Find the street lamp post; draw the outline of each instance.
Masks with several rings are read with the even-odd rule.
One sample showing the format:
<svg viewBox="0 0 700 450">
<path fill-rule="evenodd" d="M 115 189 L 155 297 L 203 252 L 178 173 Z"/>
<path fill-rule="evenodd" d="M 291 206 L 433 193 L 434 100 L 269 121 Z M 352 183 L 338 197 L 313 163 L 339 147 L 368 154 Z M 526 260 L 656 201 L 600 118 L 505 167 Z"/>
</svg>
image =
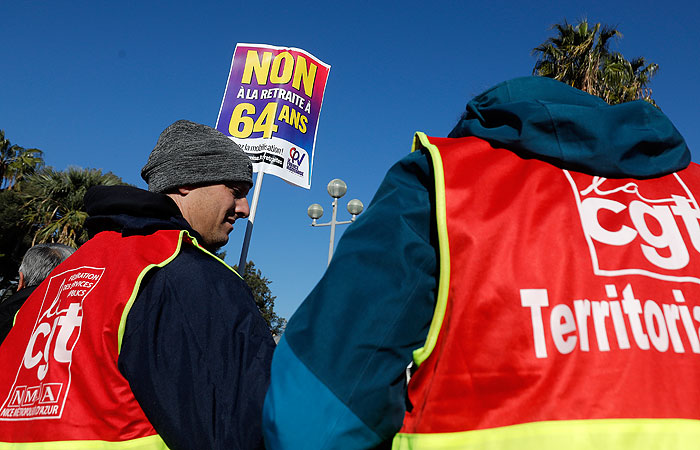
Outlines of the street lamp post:
<svg viewBox="0 0 700 450">
<path fill-rule="evenodd" d="M 347 191 L 347 185 L 343 180 L 337 179 L 333 179 L 328 183 L 327 190 L 329 194 L 333 199 L 332 206 L 332 217 L 330 222 L 320 224 L 316 222 L 323 214 L 323 207 L 316 203 L 309 206 L 307 210 L 307 214 L 312 220 L 311 227 L 331 226 L 328 260 L 329 265 L 333 255 L 333 249 L 335 234 L 335 226 L 354 222 L 355 218 L 363 211 L 363 205 L 361 201 L 357 199 L 353 199 L 348 202 L 347 209 L 352 216 L 351 220 L 345 221 L 337 221 L 337 209 L 338 199 L 344 196 Z"/>
</svg>

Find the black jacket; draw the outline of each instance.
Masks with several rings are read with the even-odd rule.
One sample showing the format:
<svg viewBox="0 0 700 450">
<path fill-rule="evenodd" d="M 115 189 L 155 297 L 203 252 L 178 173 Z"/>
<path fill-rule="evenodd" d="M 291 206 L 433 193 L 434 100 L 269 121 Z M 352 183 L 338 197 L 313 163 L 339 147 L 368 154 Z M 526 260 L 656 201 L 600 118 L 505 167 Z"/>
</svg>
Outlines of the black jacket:
<svg viewBox="0 0 700 450">
<path fill-rule="evenodd" d="M 13 326 L 14 318 L 16 314 L 29 296 L 37 287 L 36 285 L 21 289 L 1 303 L 0 304 L 0 345 L 2 343 Z"/>
<path fill-rule="evenodd" d="M 269 381 L 269 370 L 274 342 L 245 282 L 218 261 L 192 246 L 183 246 L 181 253 L 166 266 L 149 273 L 128 315 L 119 361 L 119 369 L 129 382 L 136 398 L 156 430 L 171 449 L 241 449 L 262 448 L 261 425 L 262 404 Z M 183 218 L 174 202 L 166 196 L 126 186 L 102 187 L 90 189 L 85 198 L 86 207 L 90 217 L 86 223 L 91 235 L 104 230 L 120 231 L 123 235 L 146 234 L 162 229 L 185 229 L 200 240 L 198 235 Z"/>
</svg>

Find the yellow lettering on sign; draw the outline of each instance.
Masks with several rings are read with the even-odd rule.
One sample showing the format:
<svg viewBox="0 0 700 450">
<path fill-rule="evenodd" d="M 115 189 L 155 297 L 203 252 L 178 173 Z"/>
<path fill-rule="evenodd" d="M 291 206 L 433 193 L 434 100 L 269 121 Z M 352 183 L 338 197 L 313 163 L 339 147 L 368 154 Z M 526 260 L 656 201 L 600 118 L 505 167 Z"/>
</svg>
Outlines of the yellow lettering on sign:
<svg viewBox="0 0 700 450">
<path fill-rule="evenodd" d="M 272 52 L 264 52 L 262 56 L 262 60 L 259 59 L 258 52 L 255 50 L 249 50 L 247 54 L 241 84 L 249 84 L 251 83 L 253 72 L 255 74 L 258 85 L 266 85 L 272 59 Z"/>
<path fill-rule="evenodd" d="M 240 103 L 234 108 L 229 125 L 229 132 L 233 137 L 240 138 L 249 138 L 253 132 L 263 132 L 262 138 L 269 138 L 279 129 L 275 122 L 275 116 L 277 109 L 277 103 L 271 101 L 265 107 L 255 121 L 248 115 L 256 115 L 256 110 L 255 106 L 249 103 Z"/>
<path fill-rule="evenodd" d="M 256 121 L 253 128 L 253 132 L 263 132 L 263 138 L 271 138 L 273 132 L 277 132 L 279 126 L 275 124 L 275 116 L 277 108 L 277 103 L 271 102 L 266 105 L 259 117 Z"/>
<path fill-rule="evenodd" d="M 288 123 L 289 123 L 289 106 L 287 105 L 283 105 L 280 114 L 278 118 L 280 121 L 284 121 Z"/>
<path fill-rule="evenodd" d="M 309 97 L 312 97 L 317 69 L 317 65 L 311 63 L 307 70 L 307 61 L 302 55 L 297 56 L 292 85 L 295 89 L 300 90 L 302 80 L 303 78 L 304 90 L 305 94 Z"/>
<path fill-rule="evenodd" d="M 270 81 L 275 84 L 287 84 L 292 79 L 292 75 L 295 68 L 294 60 L 292 56 L 289 52 L 283 52 L 277 55 L 276 55 L 272 63 L 272 67 L 270 75 Z M 282 73 L 280 73 L 280 69 L 282 69 Z"/>
<path fill-rule="evenodd" d="M 233 110 L 229 126 L 229 132 L 233 137 L 242 138 L 246 138 L 250 136 L 253 130 L 254 123 L 252 118 L 244 115 L 244 113 L 251 114 L 255 114 L 255 106 L 249 103 L 240 103 Z M 239 129 L 241 124 L 243 124 L 243 128 Z"/>
<path fill-rule="evenodd" d="M 292 108 L 287 105 L 283 105 L 280 112 L 278 119 L 279 121 L 283 121 L 290 125 L 294 126 L 298 130 L 302 133 L 306 133 L 307 127 L 308 118 L 299 112 Z"/>
<path fill-rule="evenodd" d="M 318 66 L 313 63 L 307 63 L 307 60 L 301 55 L 297 55 L 296 59 L 288 52 L 281 52 L 273 58 L 272 52 L 263 52 L 262 56 L 255 50 L 249 50 L 247 54 L 241 82 L 243 84 L 251 84 L 254 75 L 258 85 L 263 86 L 268 84 L 268 76 L 270 82 L 274 84 L 286 84 L 292 81 L 292 87 L 301 92 L 303 84 L 303 92 L 310 98 L 312 97 Z"/>
</svg>

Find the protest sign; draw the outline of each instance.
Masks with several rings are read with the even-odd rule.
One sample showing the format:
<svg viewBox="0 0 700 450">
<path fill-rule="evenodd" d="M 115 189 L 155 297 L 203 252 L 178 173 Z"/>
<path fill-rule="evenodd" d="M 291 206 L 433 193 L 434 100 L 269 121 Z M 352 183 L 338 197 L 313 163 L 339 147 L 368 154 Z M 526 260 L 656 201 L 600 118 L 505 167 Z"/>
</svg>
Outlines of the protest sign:
<svg viewBox="0 0 700 450">
<path fill-rule="evenodd" d="M 227 84 L 216 125 L 216 129 L 233 139 L 251 158 L 255 172 L 273 174 L 295 185 L 309 189 L 314 156 L 315 139 L 322 102 L 330 67 L 304 50 L 260 44 L 238 44 L 235 49 Z"/>
</svg>

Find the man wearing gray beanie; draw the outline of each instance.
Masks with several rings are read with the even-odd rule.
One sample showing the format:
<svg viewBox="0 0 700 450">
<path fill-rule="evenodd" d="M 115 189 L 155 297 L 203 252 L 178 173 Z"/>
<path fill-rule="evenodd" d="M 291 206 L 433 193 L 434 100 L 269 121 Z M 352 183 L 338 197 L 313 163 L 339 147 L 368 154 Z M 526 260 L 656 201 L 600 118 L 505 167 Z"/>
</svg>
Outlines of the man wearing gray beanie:
<svg viewBox="0 0 700 450">
<path fill-rule="evenodd" d="M 69 441 L 118 442 L 141 448 L 202 449 L 263 449 L 261 426 L 262 404 L 267 387 L 274 341 L 243 278 L 212 253 L 227 242 L 236 219 L 248 217 L 249 209 L 246 196 L 252 184 L 252 165 L 247 155 L 232 140 L 210 127 L 181 119 L 164 129 L 140 174 L 148 184 L 148 191 L 129 186 L 98 186 L 88 191 L 84 201 L 89 216 L 86 223 L 91 238 L 64 265 L 60 274 L 39 286 L 26 302 L 0 352 L 0 367 L 25 367 L 16 376 L 0 378 L 0 396 L 14 389 L 14 384 L 67 386 L 56 394 L 64 407 L 26 409 L 49 419 L 40 430 L 17 421 L 0 421 L 0 441 L 21 442 Z M 55 357 L 46 373 L 26 362 L 25 351 L 48 319 L 45 327 L 58 326 Z"/>
<path fill-rule="evenodd" d="M 249 212 L 247 200 L 245 196 L 252 185 L 252 162 L 238 145 L 218 131 L 207 126 L 183 120 L 179 120 L 164 130 L 141 172 L 142 178 L 148 183 L 149 191 L 167 194 L 177 205 L 185 218 L 202 237 L 204 246 L 214 249 L 226 244 L 236 218 L 247 217 Z M 234 198 L 229 198 L 227 190 L 231 190 Z"/>
</svg>

